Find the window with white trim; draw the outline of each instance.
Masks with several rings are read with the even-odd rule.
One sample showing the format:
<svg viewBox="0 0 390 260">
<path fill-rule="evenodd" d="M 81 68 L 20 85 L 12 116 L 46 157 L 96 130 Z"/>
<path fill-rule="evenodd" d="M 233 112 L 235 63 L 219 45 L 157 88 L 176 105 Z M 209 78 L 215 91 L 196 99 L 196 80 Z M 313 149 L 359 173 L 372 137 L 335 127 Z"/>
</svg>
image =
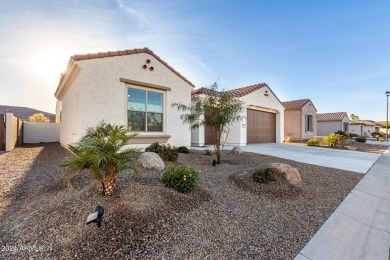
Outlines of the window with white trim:
<svg viewBox="0 0 390 260">
<path fill-rule="evenodd" d="M 314 132 L 314 119 L 313 115 L 307 114 L 305 116 L 305 131 L 308 132 Z"/>
<path fill-rule="evenodd" d="M 163 93 L 156 92 L 133 88 L 128 88 L 128 126 L 131 131 L 142 132 L 163 132 Z"/>
</svg>

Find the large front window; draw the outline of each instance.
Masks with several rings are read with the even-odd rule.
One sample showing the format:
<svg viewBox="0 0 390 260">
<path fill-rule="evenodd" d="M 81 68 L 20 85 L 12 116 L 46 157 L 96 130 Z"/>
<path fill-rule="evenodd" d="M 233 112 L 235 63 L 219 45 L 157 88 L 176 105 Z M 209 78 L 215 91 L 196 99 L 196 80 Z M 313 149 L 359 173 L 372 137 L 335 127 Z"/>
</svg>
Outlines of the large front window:
<svg viewBox="0 0 390 260">
<path fill-rule="evenodd" d="M 128 126 L 131 131 L 142 132 L 163 132 L 163 94 L 161 93 L 132 88 L 128 88 Z"/>
</svg>

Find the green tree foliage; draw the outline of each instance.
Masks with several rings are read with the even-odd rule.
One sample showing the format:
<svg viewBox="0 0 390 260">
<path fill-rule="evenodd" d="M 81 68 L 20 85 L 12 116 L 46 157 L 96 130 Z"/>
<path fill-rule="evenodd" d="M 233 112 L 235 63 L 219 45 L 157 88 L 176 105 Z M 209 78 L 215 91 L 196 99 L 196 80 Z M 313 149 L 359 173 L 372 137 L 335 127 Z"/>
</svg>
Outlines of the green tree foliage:
<svg viewBox="0 0 390 260">
<path fill-rule="evenodd" d="M 65 159 L 67 160 L 59 166 L 63 167 L 67 167 L 68 171 L 65 176 L 68 186 L 72 187 L 70 180 L 71 176 L 83 172 L 90 174 L 96 182 L 99 194 L 106 196 L 112 195 L 113 191 L 116 186 L 116 175 L 121 171 L 127 169 L 132 169 L 138 172 L 136 157 L 139 153 L 139 149 L 123 149 L 130 139 L 138 134 L 128 134 L 128 129 L 124 126 L 113 125 L 102 122 L 95 128 L 88 128 L 86 134 L 78 143 L 68 146 L 69 150 L 76 156 Z"/>
<path fill-rule="evenodd" d="M 48 123 L 51 121 L 42 113 L 38 113 L 31 115 L 29 118 L 29 122 L 41 122 Z"/>
<path fill-rule="evenodd" d="M 355 115 L 356 114 L 351 114 L 350 117 L 351 120 L 359 120 L 359 116 Z"/>
<path fill-rule="evenodd" d="M 218 91 L 218 84 L 215 83 L 205 90 L 205 96 L 192 95 L 192 105 L 187 105 L 180 103 L 175 103 L 171 105 L 178 108 L 177 109 L 184 112 L 181 116 L 184 123 L 189 123 L 191 128 L 197 129 L 201 126 L 210 126 L 212 129 L 214 137 L 214 146 L 218 165 L 221 161 L 221 137 L 224 132 L 228 136 L 228 125 L 235 122 L 240 121 L 244 118 L 241 114 L 244 110 L 244 102 L 234 97 L 225 91 Z"/>
<path fill-rule="evenodd" d="M 331 133 L 330 135 L 324 138 L 324 143 L 327 144 L 332 147 L 336 146 L 336 145 L 342 141 L 343 141 L 344 137 L 341 135 L 335 133 Z"/>
</svg>

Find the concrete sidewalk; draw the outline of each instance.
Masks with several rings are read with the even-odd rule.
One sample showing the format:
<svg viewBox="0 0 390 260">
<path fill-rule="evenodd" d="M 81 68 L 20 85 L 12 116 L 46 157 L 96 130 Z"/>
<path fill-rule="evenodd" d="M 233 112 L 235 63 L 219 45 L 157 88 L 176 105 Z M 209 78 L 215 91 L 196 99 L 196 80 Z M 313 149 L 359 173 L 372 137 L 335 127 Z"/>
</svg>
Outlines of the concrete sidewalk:
<svg viewBox="0 0 390 260">
<path fill-rule="evenodd" d="M 390 232 L 390 153 L 383 154 L 369 171 L 324 224 L 309 242 L 301 251 L 295 259 L 299 260 L 308 259 L 314 260 L 319 259 L 378 259 L 389 260 Z"/>
</svg>

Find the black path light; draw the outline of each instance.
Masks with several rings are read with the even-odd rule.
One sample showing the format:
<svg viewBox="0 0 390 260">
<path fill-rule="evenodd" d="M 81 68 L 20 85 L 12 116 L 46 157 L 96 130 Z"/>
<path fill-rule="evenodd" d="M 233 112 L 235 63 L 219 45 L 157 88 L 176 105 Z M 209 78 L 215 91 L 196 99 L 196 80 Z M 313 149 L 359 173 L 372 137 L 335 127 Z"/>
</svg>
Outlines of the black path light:
<svg viewBox="0 0 390 260">
<path fill-rule="evenodd" d="M 96 223 L 99 228 L 101 227 L 102 218 L 104 213 L 104 209 L 103 207 L 98 205 L 97 207 L 96 205 L 95 212 L 91 214 L 87 217 L 86 225 L 87 224 Z"/>
<path fill-rule="evenodd" d="M 385 93 L 387 97 L 387 101 L 386 116 L 386 141 L 388 141 L 388 100 L 390 93 L 390 91 L 386 91 L 386 93 Z"/>
</svg>

